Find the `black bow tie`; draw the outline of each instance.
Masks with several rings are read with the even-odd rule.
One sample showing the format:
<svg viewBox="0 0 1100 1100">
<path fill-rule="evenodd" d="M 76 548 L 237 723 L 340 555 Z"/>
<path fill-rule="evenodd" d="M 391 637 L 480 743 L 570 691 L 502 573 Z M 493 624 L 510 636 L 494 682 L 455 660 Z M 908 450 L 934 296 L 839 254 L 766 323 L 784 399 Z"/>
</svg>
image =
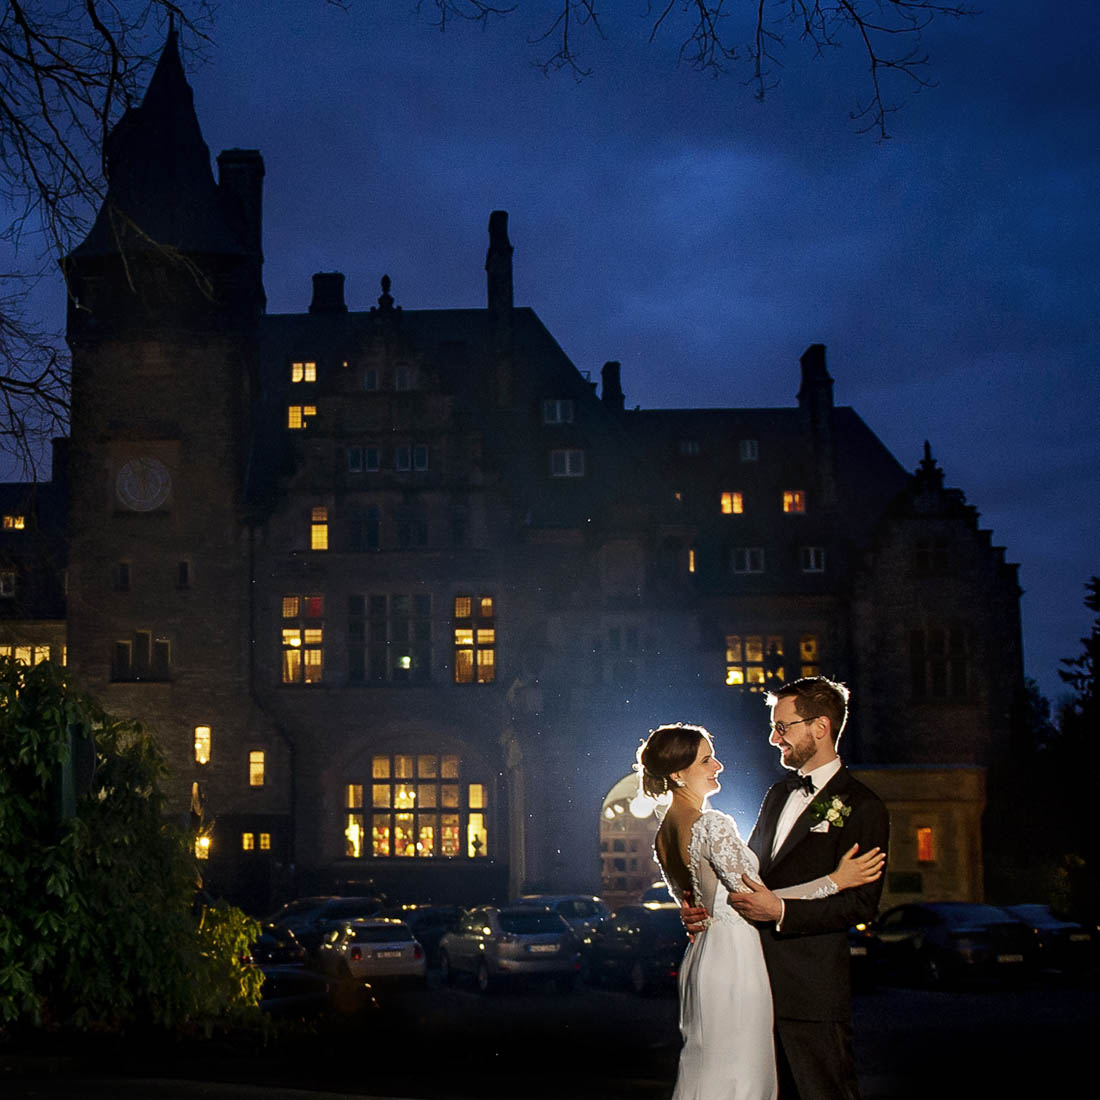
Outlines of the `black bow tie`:
<svg viewBox="0 0 1100 1100">
<path fill-rule="evenodd" d="M 796 774 L 786 777 L 786 784 L 789 791 L 803 790 L 808 794 L 812 796 L 815 792 L 815 788 L 811 776 L 807 775 L 798 775 Z"/>
</svg>

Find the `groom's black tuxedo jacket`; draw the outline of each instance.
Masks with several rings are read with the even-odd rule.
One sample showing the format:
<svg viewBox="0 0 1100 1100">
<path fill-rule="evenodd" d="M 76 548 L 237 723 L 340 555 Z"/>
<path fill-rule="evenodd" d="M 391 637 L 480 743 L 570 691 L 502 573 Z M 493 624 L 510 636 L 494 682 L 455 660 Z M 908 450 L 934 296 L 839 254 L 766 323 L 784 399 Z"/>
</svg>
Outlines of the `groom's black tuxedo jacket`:
<svg viewBox="0 0 1100 1100">
<path fill-rule="evenodd" d="M 872 920 L 877 910 L 883 880 L 816 900 L 786 899 L 782 933 L 770 924 L 760 929 L 777 1017 L 807 1020 L 848 1020 L 850 1016 L 850 962 L 846 931 L 851 925 Z M 777 822 L 789 793 L 785 782 L 778 782 L 768 791 L 748 844 L 759 858 L 761 879 L 772 890 L 810 881 L 833 871 L 845 851 L 858 842 L 861 854 L 876 846 L 886 852 L 889 833 L 887 809 L 877 795 L 842 768 L 813 799 L 839 797 L 852 808 L 842 827 L 831 826 L 826 832 L 810 832 L 814 822 L 808 808 L 796 821 L 774 859 L 771 854 Z"/>
</svg>

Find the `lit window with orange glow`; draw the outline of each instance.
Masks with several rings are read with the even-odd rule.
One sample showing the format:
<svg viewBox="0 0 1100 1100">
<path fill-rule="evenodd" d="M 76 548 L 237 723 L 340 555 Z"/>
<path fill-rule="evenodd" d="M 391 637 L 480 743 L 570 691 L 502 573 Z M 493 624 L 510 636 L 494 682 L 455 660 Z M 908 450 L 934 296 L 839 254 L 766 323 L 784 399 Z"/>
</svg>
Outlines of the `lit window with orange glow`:
<svg viewBox="0 0 1100 1100">
<path fill-rule="evenodd" d="M 472 683 L 482 684 L 495 682 L 495 659 L 496 643 L 494 602 L 492 597 L 457 596 L 454 601 L 453 634 L 454 682 L 463 684 Z"/>
<path fill-rule="evenodd" d="M 301 362 L 293 362 L 291 365 L 291 379 L 292 383 L 311 382 L 316 382 L 316 362 L 303 361 Z"/>
<path fill-rule="evenodd" d="M 696 573 L 696 553 L 695 548 L 688 548 L 688 572 L 692 574 Z"/>
<path fill-rule="evenodd" d="M 934 839 L 934 832 L 932 827 L 918 827 L 916 831 L 917 847 L 917 859 L 919 863 L 930 863 L 935 862 Z"/>
<path fill-rule="evenodd" d="M 749 635 L 731 634 L 726 636 L 726 685 L 754 692 L 769 690 L 783 682 L 785 678 L 783 640 L 782 636 Z"/>
<path fill-rule="evenodd" d="M 204 834 L 196 837 L 194 844 L 194 855 L 196 859 L 203 860 L 208 860 L 210 855 L 210 851 L 212 844 L 210 836 Z"/>
<path fill-rule="evenodd" d="M 329 530 L 328 519 L 328 507 L 313 507 L 311 513 L 310 546 L 311 550 L 328 550 L 328 539 Z"/>
<path fill-rule="evenodd" d="M 314 684 L 323 682 L 323 629 L 324 597 L 319 595 L 303 596 L 284 596 L 282 600 L 281 659 L 281 681 L 285 684 Z"/>
<path fill-rule="evenodd" d="M 371 827 L 370 855 L 374 858 L 414 859 L 440 857 L 448 859 L 485 855 L 487 844 L 488 787 L 483 783 L 460 784 L 460 759 L 454 754 L 417 753 L 374 756 L 372 761 L 370 793 Z M 365 853 L 365 838 L 361 836 L 363 783 L 346 784 L 345 852 L 349 858 L 361 858 Z"/>
<path fill-rule="evenodd" d="M 242 844 L 241 846 L 243 851 L 253 851 L 255 848 L 255 835 L 251 832 L 244 832 L 241 834 Z"/>
<path fill-rule="evenodd" d="M 812 634 L 803 634 L 800 638 L 799 652 L 800 658 L 800 673 L 802 677 L 811 677 L 820 675 L 819 651 L 817 635 Z"/>
<path fill-rule="evenodd" d="M 721 492 L 720 505 L 722 514 L 730 515 L 733 514 L 743 514 L 743 495 L 740 491 Z"/>
<path fill-rule="evenodd" d="M 292 430 L 299 430 L 307 427 L 309 419 L 316 416 L 317 408 L 313 405 L 290 405 L 288 409 L 287 427 Z"/>
<path fill-rule="evenodd" d="M 259 846 L 260 850 L 267 851 L 271 850 L 271 834 L 266 832 L 261 832 L 259 835 Z"/>
<path fill-rule="evenodd" d="M 806 493 L 802 490 L 785 490 L 783 493 L 783 513 L 794 514 L 806 512 Z"/>
<path fill-rule="evenodd" d="M 25 516 L 14 514 L 3 514 L 2 527 L 5 530 L 21 530 L 25 529 Z"/>
<path fill-rule="evenodd" d="M 265 786 L 265 752 L 261 750 L 254 750 L 249 752 L 249 767 L 248 771 L 250 787 L 258 788 Z"/>
<path fill-rule="evenodd" d="M 200 764 L 208 764 L 211 758 L 211 741 L 212 737 L 211 726 L 195 726 L 194 731 L 194 760 Z"/>
</svg>

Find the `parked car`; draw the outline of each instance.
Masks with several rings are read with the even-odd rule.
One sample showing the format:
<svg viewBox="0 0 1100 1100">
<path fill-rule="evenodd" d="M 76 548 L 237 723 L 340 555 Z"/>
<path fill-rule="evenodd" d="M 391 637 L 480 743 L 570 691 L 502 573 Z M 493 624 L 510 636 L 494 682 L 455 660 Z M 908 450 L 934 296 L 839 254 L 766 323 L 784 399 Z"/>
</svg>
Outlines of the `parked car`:
<svg viewBox="0 0 1100 1100">
<path fill-rule="evenodd" d="M 662 880 L 655 881 L 643 891 L 640 901 L 644 904 L 653 902 L 658 903 L 665 903 L 672 900 L 668 887 Z"/>
<path fill-rule="evenodd" d="M 405 920 L 424 949 L 429 967 L 436 967 L 439 963 L 439 946 L 442 936 L 447 932 L 455 929 L 464 910 L 458 905 L 407 904 L 387 910 L 385 915 Z"/>
<path fill-rule="evenodd" d="M 489 992 L 503 983 L 518 979 L 551 979 L 563 992 L 572 989 L 580 969 L 580 957 L 576 937 L 566 921 L 557 913 L 535 906 L 494 907 L 482 906 L 464 913 L 454 931 L 446 933 L 440 941 L 440 968 L 444 981 L 451 981 L 461 975 L 471 975 L 482 992 Z"/>
<path fill-rule="evenodd" d="M 871 925 L 864 923 L 860 923 L 849 928 L 847 934 L 849 952 L 852 987 L 866 989 L 874 986 L 876 978 L 875 971 L 875 940 Z"/>
<path fill-rule="evenodd" d="M 250 959 L 254 964 L 304 964 L 308 953 L 290 928 L 267 922 L 262 925 L 260 934 L 251 948 Z"/>
<path fill-rule="evenodd" d="M 1036 951 L 1030 930 L 1003 910 L 989 905 L 959 902 L 902 904 L 885 912 L 873 925 L 874 947 L 877 961 L 884 970 L 896 976 L 917 979 L 930 987 L 952 980 L 1009 978 L 1032 972 L 1036 961 Z"/>
<path fill-rule="evenodd" d="M 263 976 L 259 1006 L 269 1016 L 283 1018 L 304 1018 L 313 1016 L 330 1008 L 330 988 L 328 980 L 322 976 L 299 965 L 271 963 L 260 965 Z"/>
<path fill-rule="evenodd" d="M 426 975 L 426 956 L 424 950 L 406 922 L 390 918 L 372 918 L 348 922 L 326 933 L 317 953 L 318 969 L 324 974 L 337 978 L 351 978 L 376 983 L 406 984 L 423 987 Z"/>
<path fill-rule="evenodd" d="M 270 923 L 290 929 L 309 954 L 313 954 L 319 948 L 325 933 L 342 924 L 352 920 L 380 916 L 385 902 L 378 896 L 323 896 L 297 899 L 288 903 L 268 918 Z"/>
<path fill-rule="evenodd" d="M 627 985 L 640 995 L 660 989 L 675 989 L 682 959 L 688 943 L 687 934 L 681 919 L 679 906 L 670 901 L 624 906 L 615 911 L 593 934 L 584 957 L 584 977 L 593 984 Z"/>
<path fill-rule="evenodd" d="M 561 915 L 582 939 L 589 935 L 594 929 L 610 915 L 610 908 L 599 896 L 579 894 L 531 894 L 521 896 L 512 902 L 512 906 L 528 906 L 545 907 Z"/>
<path fill-rule="evenodd" d="M 1049 905 L 1035 903 L 1005 906 L 1003 910 L 1016 920 L 1020 920 L 1030 929 L 1038 950 L 1038 962 L 1041 967 L 1064 971 L 1087 971 L 1097 963 L 1097 938 L 1082 924 L 1064 919 L 1055 914 Z"/>
</svg>

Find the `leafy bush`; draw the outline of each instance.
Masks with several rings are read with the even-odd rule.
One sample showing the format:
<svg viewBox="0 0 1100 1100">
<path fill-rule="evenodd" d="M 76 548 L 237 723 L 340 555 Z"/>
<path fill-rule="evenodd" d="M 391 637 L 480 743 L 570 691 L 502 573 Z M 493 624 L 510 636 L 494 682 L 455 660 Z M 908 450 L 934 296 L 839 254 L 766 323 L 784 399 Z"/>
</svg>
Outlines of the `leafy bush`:
<svg viewBox="0 0 1100 1100">
<path fill-rule="evenodd" d="M 169 1028 L 211 1028 L 215 1021 L 256 1011 L 262 975 L 241 962 L 259 931 L 258 924 L 230 906 L 194 906 L 200 882 L 188 837 L 165 821 L 161 786 L 166 766 L 154 738 L 139 722 L 109 717 L 96 702 L 73 689 L 65 670 L 46 662 L 31 668 L 2 657 L 0 675 L 0 1024 L 68 1025 L 83 1029 L 120 1030 L 135 1022 Z M 84 748 L 90 771 L 73 793 L 74 749 Z"/>
</svg>

